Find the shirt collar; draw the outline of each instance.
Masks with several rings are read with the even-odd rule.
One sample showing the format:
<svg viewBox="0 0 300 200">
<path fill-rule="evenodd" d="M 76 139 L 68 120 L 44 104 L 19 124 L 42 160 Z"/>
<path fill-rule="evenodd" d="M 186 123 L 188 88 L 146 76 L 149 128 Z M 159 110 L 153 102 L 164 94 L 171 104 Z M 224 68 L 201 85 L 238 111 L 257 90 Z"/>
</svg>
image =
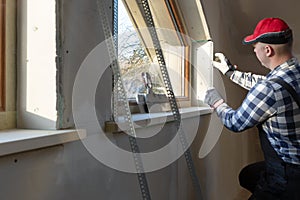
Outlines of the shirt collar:
<svg viewBox="0 0 300 200">
<path fill-rule="evenodd" d="M 290 59 L 282 64 L 278 66 L 267 75 L 267 78 L 270 77 L 275 74 L 279 71 L 287 67 L 295 65 L 298 65 L 298 61 L 297 58 L 294 57 Z"/>
</svg>

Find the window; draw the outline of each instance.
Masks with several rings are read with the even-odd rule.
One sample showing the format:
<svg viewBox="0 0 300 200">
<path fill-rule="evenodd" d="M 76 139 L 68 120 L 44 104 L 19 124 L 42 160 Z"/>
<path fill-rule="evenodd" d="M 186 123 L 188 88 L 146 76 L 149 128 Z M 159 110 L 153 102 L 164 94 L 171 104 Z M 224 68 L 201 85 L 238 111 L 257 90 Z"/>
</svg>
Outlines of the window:
<svg viewBox="0 0 300 200">
<path fill-rule="evenodd" d="M 149 72 L 152 82 L 152 89 L 157 94 L 164 94 L 165 90 L 159 67 L 156 60 L 156 56 L 153 47 L 151 38 L 146 28 L 144 18 L 136 1 L 126 1 L 118 0 L 118 57 L 125 88 L 129 99 L 134 99 L 138 93 L 146 93 L 146 88 L 143 82 L 142 73 L 145 72 Z M 175 95 L 179 98 L 187 100 L 189 99 L 189 88 L 188 88 L 190 73 L 190 47 L 186 44 L 190 43 L 180 33 L 184 34 L 185 33 L 178 10 L 176 10 L 176 5 L 174 1 L 149 1 L 152 11 L 153 19 L 157 28 L 158 35 L 163 51 Z"/>
<path fill-rule="evenodd" d="M 125 90 L 126 88 L 128 98 L 135 98 L 138 92 L 145 93 L 145 88 L 142 81 L 141 74 L 146 71 L 148 72 L 151 70 L 150 66 L 151 62 L 141 41 L 140 41 L 138 33 L 135 29 L 124 5 L 122 0 L 118 0 L 118 24 L 116 27 L 118 31 L 118 58 L 121 71 L 124 82 Z M 151 75 L 155 82 L 157 82 L 156 79 L 159 78 L 155 72 L 151 71 Z"/>
<path fill-rule="evenodd" d="M 18 22 L 18 106 L 18 128 L 50 129 L 74 127 L 72 104 L 72 93 L 75 79 L 81 64 L 92 49 L 104 40 L 102 31 L 99 25 L 99 14 L 96 8 L 96 1 L 77 1 L 75 5 L 73 1 L 37 0 L 18 1 L 14 0 L 6 0 L 7 4 L 18 2 L 18 6 L 14 5 L 18 10 L 18 19 L 10 17 L 8 18 Z M 158 32 L 169 69 L 173 66 L 174 70 L 169 70 L 176 94 L 186 100 L 192 99 L 187 84 L 191 77 L 192 70 L 188 61 L 193 54 L 191 44 L 179 35 L 173 33 L 178 30 L 185 34 L 185 29 L 190 26 L 189 31 L 197 29 L 197 34 L 190 34 L 197 41 L 202 41 L 206 39 L 201 23 L 200 16 L 198 7 L 193 5 L 199 1 L 193 0 L 169 0 L 165 1 L 149 1 L 152 10 L 155 23 L 160 29 L 174 30 L 168 34 Z M 119 47 L 119 53 L 125 52 L 123 74 L 127 73 L 128 65 L 134 62 L 140 65 L 151 65 L 152 81 L 156 84 L 155 93 L 164 92 L 164 87 L 160 83 L 160 78 L 157 72 L 158 68 L 152 67 L 155 63 L 156 56 L 154 50 L 150 48 L 152 42 L 146 32 L 141 32 L 145 26 L 145 21 L 139 10 L 139 0 L 122 0 L 119 4 L 123 3 L 131 26 L 129 29 L 136 31 L 134 38 L 137 38 L 139 43 L 129 42 L 124 44 L 136 44 L 135 49 L 127 48 L 127 52 Z M 108 76 L 105 82 L 106 95 L 99 94 L 96 98 L 102 103 L 98 112 L 103 114 L 103 121 L 111 119 L 110 97 L 111 87 L 111 75 L 108 69 Z M 144 92 L 141 77 L 142 70 L 131 70 L 136 74 L 127 78 L 127 85 L 131 87 L 132 81 L 136 76 L 137 82 L 129 98 L 134 98 L 137 92 Z M 113 0 L 107 0 L 107 11 L 111 20 Z M 11 89 L 6 89 L 6 92 L 16 91 L 16 86 Z M 14 101 L 6 100 L 7 107 Z M 183 22 L 198 21 L 191 25 Z M 182 19 L 182 14 L 191 14 L 189 19 L 187 15 Z M 7 14 L 11 15 L 14 13 L 7 10 Z M 9 33 L 6 37 L 15 37 Z M 187 6 L 186 10 L 178 10 L 183 8 Z M 16 49 L 11 49 L 11 52 L 16 52 Z M 142 55 L 141 59 L 135 55 Z M 10 66 L 17 66 L 13 62 Z M 9 24 L 16 26 L 15 22 Z M 119 10 L 119 14 L 125 12 Z M 17 55 L 11 53 L 12 57 Z M 6 70 L 12 68 L 7 66 Z M 13 79 L 6 77 L 9 81 Z M 189 11 L 193 7 L 193 12 Z"/>
</svg>

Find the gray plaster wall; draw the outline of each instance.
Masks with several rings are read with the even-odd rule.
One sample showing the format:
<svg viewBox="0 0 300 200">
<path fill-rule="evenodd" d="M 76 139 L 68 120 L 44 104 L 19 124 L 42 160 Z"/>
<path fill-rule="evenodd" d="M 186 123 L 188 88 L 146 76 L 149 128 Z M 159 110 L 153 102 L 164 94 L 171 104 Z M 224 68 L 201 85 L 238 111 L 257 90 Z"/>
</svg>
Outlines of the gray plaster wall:
<svg viewBox="0 0 300 200">
<path fill-rule="evenodd" d="M 81 141 L 79 141 L 46 148 L 0 157 L 0 175 L 1 179 L 0 184 L 1 199 L 10 200 L 66 200 L 70 199 L 75 200 L 117 200 L 121 199 L 128 200 L 137 200 L 142 199 L 136 175 L 131 173 L 125 173 L 110 168 L 106 166 L 93 157 Z M 163 200 L 171 200 L 194 199 L 193 190 L 184 157 L 182 157 L 175 162 L 159 170 L 152 172 L 146 174 L 152 199 Z M 199 132 L 193 145 L 192 152 L 202 188 L 205 196 L 207 187 L 206 182 L 208 181 L 203 169 L 204 165 L 197 157 L 197 150 L 200 146 L 202 140 L 203 134 L 207 128 L 210 118 L 208 115 L 201 118 Z M 160 144 L 169 140 L 169 135 L 173 130 L 175 126 L 171 123 L 167 123 L 159 138 L 151 140 L 151 142 L 143 144 L 143 148 L 150 149 Z M 110 135 L 112 140 L 117 141 L 117 145 L 128 146 L 128 137 L 124 134 Z M 187 118 L 185 132 L 189 133 L 191 127 L 195 127 L 195 121 Z"/>
<path fill-rule="evenodd" d="M 74 123 L 72 109 L 72 93 L 75 79 L 82 63 L 93 49 L 98 45 L 104 42 L 105 39 L 101 24 L 101 19 L 99 15 L 97 4 L 95 0 L 59 0 L 57 4 L 58 41 L 57 42 L 59 54 L 58 61 L 58 99 L 57 103 L 59 119 L 57 123 L 58 128 L 67 128 L 74 127 Z M 99 89 L 101 92 L 101 96 L 98 96 L 96 102 L 103 106 L 101 106 L 100 112 L 104 118 L 103 121 L 110 119 L 110 98 L 112 82 L 112 73 L 107 65 L 107 69 L 105 73 L 101 78 L 101 83 L 99 83 Z M 112 16 L 111 1 L 106 0 L 107 16 L 111 19 Z"/>
</svg>

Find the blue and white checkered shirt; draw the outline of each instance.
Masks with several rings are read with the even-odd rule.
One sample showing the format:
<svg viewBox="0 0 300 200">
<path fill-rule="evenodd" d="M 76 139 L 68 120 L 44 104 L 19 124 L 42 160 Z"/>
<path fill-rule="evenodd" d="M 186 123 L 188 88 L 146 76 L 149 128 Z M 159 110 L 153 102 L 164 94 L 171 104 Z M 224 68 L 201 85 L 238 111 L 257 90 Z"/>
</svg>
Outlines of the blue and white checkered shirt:
<svg viewBox="0 0 300 200">
<path fill-rule="evenodd" d="M 221 104 L 216 110 L 217 113 L 226 127 L 231 130 L 237 132 L 262 124 L 262 128 L 266 133 L 271 144 L 280 157 L 286 162 L 296 164 L 300 164 L 300 109 L 287 90 L 277 83 L 270 81 L 270 79 L 277 78 L 281 78 L 295 89 L 300 97 L 300 67 L 296 58 L 292 58 L 287 62 L 277 67 L 269 73 L 266 77 L 260 76 L 252 76 L 252 74 L 239 72 L 237 70 L 231 77 L 232 80 L 245 88 L 250 89 L 250 91 L 240 107 L 236 110 L 234 110 L 225 103 Z"/>
</svg>

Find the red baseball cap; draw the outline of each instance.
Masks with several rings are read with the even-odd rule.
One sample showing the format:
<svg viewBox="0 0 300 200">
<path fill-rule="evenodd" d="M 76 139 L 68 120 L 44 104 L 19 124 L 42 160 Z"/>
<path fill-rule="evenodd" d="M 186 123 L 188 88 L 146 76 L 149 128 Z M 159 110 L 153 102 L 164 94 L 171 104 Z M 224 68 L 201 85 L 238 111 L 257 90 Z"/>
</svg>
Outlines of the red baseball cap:
<svg viewBox="0 0 300 200">
<path fill-rule="evenodd" d="M 255 29 L 253 34 L 248 36 L 244 38 L 243 43 L 244 44 L 252 44 L 258 42 L 260 42 L 270 44 L 283 44 L 288 42 L 292 40 L 293 38 L 292 31 L 286 23 L 282 19 L 278 18 L 265 18 L 260 21 L 257 25 Z"/>
</svg>

